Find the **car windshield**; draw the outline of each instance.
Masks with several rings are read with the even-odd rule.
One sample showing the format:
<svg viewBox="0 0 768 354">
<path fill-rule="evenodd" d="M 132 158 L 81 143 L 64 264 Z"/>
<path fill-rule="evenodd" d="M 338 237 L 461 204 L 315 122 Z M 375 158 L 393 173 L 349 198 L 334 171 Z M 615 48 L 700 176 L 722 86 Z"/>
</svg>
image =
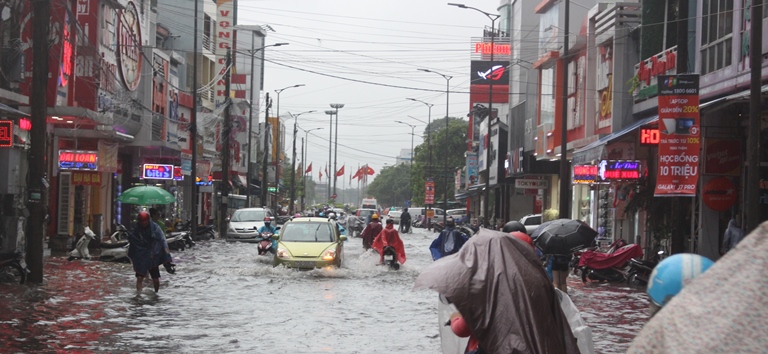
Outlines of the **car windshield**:
<svg viewBox="0 0 768 354">
<path fill-rule="evenodd" d="M 231 221 L 238 222 L 244 222 L 263 221 L 266 216 L 266 212 L 262 210 L 238 210 L 232 215 Z"/>
<path fill-rule="evenodd" d="M 286 224 L 281 231 L 280 240 L 284 242 L 334 242 L 334 236 L 332 232 L 330 223 L 322 222 L 295 222 Z"/>
</svg>

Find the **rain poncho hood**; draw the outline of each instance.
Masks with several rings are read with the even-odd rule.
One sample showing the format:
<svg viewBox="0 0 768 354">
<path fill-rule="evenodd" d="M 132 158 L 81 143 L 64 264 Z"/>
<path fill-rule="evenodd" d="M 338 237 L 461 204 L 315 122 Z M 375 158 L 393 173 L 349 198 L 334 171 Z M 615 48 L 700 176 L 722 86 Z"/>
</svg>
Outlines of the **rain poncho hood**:
<svg viewBox="0 0 768 354">
<path fill-rule="evenodd" d="M 443 258 L 424 269 L 416 280 L 415 288 L 428 288 L 438 291 L 453 303 L 464 318 L 484 350 L 489 353 L 541 353 L 564 354 L 579 353 L 577 345 L 553 287 L 546 275 L 539 259 L 529 245 L 505 233 L 482 229 L 455 254 Z"/>
<path fill-rule="evenodd" d="M 171 255 L 165 252 L 168 248 L 167 243 L 162 230 L 155 222 L 149 222 L 149 227 L 144 228 L 136 224 L 129 236 L 129 243 L 128 256 L 131 260 L 134 270 L 138 274 L 147 274 L 148 270 L 167 262 L 171 262 Z"/>
<path fill-rule="evenodd" d="M 768 266 L 768 223 L 763 223 L 704 273 L 696 277 L 688 284 L 663 308 L 645 325 L 630 347 L 627 353 L 764 353 L 768 345 L 768 337 L 764 334 L 768 326 L 768 296 L 765 273 Z"/>
<path fill-rule="evenodd" d="M 452 227 L 448 227 L 440 232 L 440 233 L 430 246 L 430 251 L 434 260 L 437 260 L 448 255 L 456 253 L 464 245 L 468 238 L 468 236 Z"/>
<path fill-rule="evenodd" d="M 379 254 L 383 254 L 384 247 L 388 246 L 392 246 L 395 250 L 397 254 L 398 262 L 403 265 L 406 261 L 406 257 L 403 243 L 397 231 L 392 224 L 388 224 L 376 237 L 372 246 Z"/>
</svg>

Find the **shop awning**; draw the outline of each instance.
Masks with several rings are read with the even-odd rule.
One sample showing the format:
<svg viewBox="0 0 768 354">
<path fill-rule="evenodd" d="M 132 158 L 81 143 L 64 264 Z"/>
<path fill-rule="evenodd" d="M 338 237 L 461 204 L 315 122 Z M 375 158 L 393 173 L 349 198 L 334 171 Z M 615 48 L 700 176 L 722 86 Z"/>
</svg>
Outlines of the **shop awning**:
<svg viewBox="0 0 768 354">
<path fill-rule="evenodd" d="M 29 114 L 26 113 L 2 103 L 0 103 L 0 114 L 5 115 L 3 116 L 18 117 L 29 117 Z"/>
<path fill-rule="evenodd" d="M 639 120 L 633 123 L 621 130 L 602 137 L 596 141 L 587 145 L 582 148 L 575 151 L 571 161 L 573 165 L 587 164 L 593 161 L 605 158 L 606 154 L 605 148 L 608 143 L 622 137 L 627 134 L 645 125 L 650 124 L 658 120 L 658 115 Z"/>
<path fill-rule="evenodd" d="M 700 109 L 713 108 L 718 107 L 719 104 L 738 103 L 736 102 L 747 100 L 751 97 L 751 90 L 745 90 L 738 93 L 729 95 L 701 104 L 700 105 Z M 764 94 L 768 93 L 768 85 L 761 86 L 761 93 Z"/>
<path fill-rule="evenodd" d="M 461 193 L 455 194 L 455 199 L 458 200 L 464 200 L 467 198 L 479 195 L 484 189 L 485 185 L 483 184 L 481 185 L 474 185 L 469 187 L 469 189 Z"/>
</svg>

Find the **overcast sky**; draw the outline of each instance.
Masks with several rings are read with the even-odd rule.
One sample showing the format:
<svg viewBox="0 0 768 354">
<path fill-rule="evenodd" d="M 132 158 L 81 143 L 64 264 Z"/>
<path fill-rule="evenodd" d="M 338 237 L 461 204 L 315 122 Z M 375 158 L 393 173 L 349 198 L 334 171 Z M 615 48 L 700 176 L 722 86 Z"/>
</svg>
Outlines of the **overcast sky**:
<svg viewBox="0 0 768 354">
<path fill-rule="evenodd" d="M 280 96 L 280 116 L 314 110 L 318 112 L 301 115 L 298 125 L 303 129 L 324 128 L 310 133 L 308 161 L 313 163 L 313 178 L 317 181 L 319 167 L 328 161 L 329 116 L 324 113 L 332 102 L 346 104 L 339 112 L 338 143 L 338 168 L 346 164 L 346 179 L 359 165 L 368 164 L 378 172 L 384 165 L 392 165 L 401 149 L 409 149 L 411 145 L 411 127 L 393 122 L 399 120 L 416 125 L 414 146 L 423 142 L 421 135 L 428 119 L 427 105 L 405 99 L 411 97 L 433 104 L 432 119 L 444 117 L 446 109 L 445 79 L 437 74 L 419 72 L 416 68 L 425 68 L 452 76 L 449 116 L 465 117 L 469 107 L 470 37 L 481 37 L 483 26 L 491 24 L 489 19 L 480 13 L 447 5 L 447 0 L 239 0 L 238 19 L 240 25 L 269 25 L 276 31 L 268 33 L 266 43 L 287 42 L 291 45 L 267 49 L 264 90 L 274 97 L 276 89 L 299 84 L 307 86 L 285 90 Z M 464 4 L 490 12 L 496 13 L 499 0 L 465 1 Z M 288 130 L 287 153 L 291 154 L 291 122 L 285 121 Z M 299 130 L 297 149 L 299 156 L 303 132 Z"/>
</svg>

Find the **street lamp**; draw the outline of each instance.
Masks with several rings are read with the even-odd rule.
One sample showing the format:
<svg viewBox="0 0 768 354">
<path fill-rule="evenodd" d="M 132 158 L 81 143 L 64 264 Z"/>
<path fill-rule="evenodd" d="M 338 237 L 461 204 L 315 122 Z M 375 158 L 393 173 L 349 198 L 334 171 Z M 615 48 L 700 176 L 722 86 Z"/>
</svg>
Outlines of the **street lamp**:
<svg viewBox="0 0 768 354">
<path fill-rule="evenodd" d="M 279 198 L 280 192 L 279 174 L 280 168 L 280 153 L 282 150 L 280 147 L 281 142 L 280 139 L 280 95 L 283 91 L 291 88 L 295 88 L 305 86 L 305 84 L 296 84 L 279 89 L 275 90 L 277 97 L 277 128 L 277 132 L 275 139 L 275 144 L 273 150 L 275 150 L 275 172 L 276 194 L 277 198 Z"/>
<path fill-rule="evenodd" d="M 412 175 L 412 171 L 414 156 L 414 130 L 416 126 L 402 121 L 396 120 L 395 123 L 403 124 L 411 127 L 412 130 L 411 135 L 411 148 L 409 172 L 409 194 L 411 201 L 412 199 L 412 192 L 413 194 L 411 175 Z"/>
<path fill-rule="evenodd" d="M 252 137 L 253 133 L 253 103 L 254 83 L 254 63 L 255 53 L 269 47 L 277 47 L 287 45 L 290 43 L 276 43 L 269 45 L 263 46 L 259 48 L 252 48 L 251 50 L 247 51 L 251 58 L 250 70 L 251 72 L 251 82 L 249 96 L 249 121 L 248 125 L 249 127 L 247 160 L 248 162 L 246 176 L 248 185 L 247 186 L 246 205 L 250 207 L 251 190 L 250 186 L 252 173 L 251 166 Z M 255 36 L 256 31 L 252 31 L 252 36 Z M 262 182 L 261 188 L 265 187 L 264 182 Z M 252 45 L 256 41 L 252 38 Z M 266 175 L 263 179 L 266 180 Z M 257 143 L 257 150 L 259 145 Z"/>
<path fill-rule="evenodd" d="M 330 165 L 332 160 L 333 142 L 333 116 L 337 112 L 333 110 L 326 110 L 325 113 L 330 116 L 329 131 L 329 156 L 328 165 Z M 327 195 L 327 200 L 331 200 L 331 179 L 326 168 L 327 180 L 328 180 Z"/>
<path fill-rule="evenodd" d="M 493 97 L 493 81 L 489 81 L 489 99 L 487 129 L 488 146 L 486 146 L 486 152 L 485 165 L 487 173 L 484 193 L 485 205 L 484 212 L 485 224 L 486 226 L 490 225 L 489 215 L 490 213 L 490 199 L 489 201 L 490 193 L 491 154 L 490 147 L 492 111 Z M 490 61 L 493 62 L 494 58 L 495 36 L 496 32 L 495 25 L 495 21 L 501 16 L 497 14 L 492 14 L 473 7 L 470 7 L 463 4 L 452 3 L 448 3 L 448 5 L 466 9 L 474 10 L 483 14 L 491 20 L 491 48 Z M 481 145 L 484 139 L 481 138 Z"/>
<path fill-rule="evenodd" d="M 294 119 L 293 138 L 292 164 L 291 179 L 291 186 L 289 206 L 289 214 L 292 215 L 294 214 L 295 185 L 296 154 L 296 146 L 297 124 L 297 120 L 299 116 L 304 114 L 317 112 L 314 109 L 309 111 L 302 112 L 295 115 L 291 114 Z"/>
<path fill-rule="evenodd" d="M 432 178 L 433 171 L 432 168 L 431 140 L 431 108 L 435 105 L 413 98 L 405 98 L 408 100 L 425 104 L 428 108 L 429 115 L 428 116 L 427 130 L 428 158 L 428 169 L 427 167 L 429 177 L 427 178 Z M 427 229 L 430 230 L 431 228 L 431 218 L 427 218 Z M 430 210 L 432 207 L 432 203 L 427 205 L 427 210 Z"/>
<path fill-rule="evenodd" d="M 445 114 L 446 126 L 446 130 L 445 134 L 446 138 L 446 143 L 448 142 L 449 112 L 449 85 L 450 81 L 453 77 L 449 75 L 442 74 L 442 73 L 427 69 L 420 68 L 416 70 L 425 72 L 432 73 L 442 76 L 446 81 L 446 110 Z M 448 184 L 447 180 L 448 170 L 448 154 L 445 154 L 444 181 L 445 186 L 444 189 L 444 217 L 443 224 L 445 225 L 447 218 L 447 196 Z"/>
<path fill-rule="evenodd" d="M 336 177 L 337 165 L 337 156 L 338 152 L 337 148 L 338 144 L 338 110 L 344 107 L 344 104 L 336 103 L 331 103 L 330 107 L 335 109 L 336 120 L 335 129 L 335 134 L 336 138 L 334 144 L 334 168 L 333 172 L 334 176 L 333 181 L 333 194 L 336 195 L 337 175 Z"/>
<path fill-rule="evenodd" d="M 305 132 L 306 148 L 302 150 L 302 157 L 303 165 L 306 166 L 306 157 L 308 153 L 308 133 L 312 131 L 317 130 L 323 129 L 322 127 L 306 130 L 300 127 L 298 128 Z M 303 174 L 303 180 L 302 184 L 303 188 L 303 192 L 301 198 L 301 211 L 305 210 L 305 203 L 304 199 L 306 194 L 306 169 Z"/>
</svg>

